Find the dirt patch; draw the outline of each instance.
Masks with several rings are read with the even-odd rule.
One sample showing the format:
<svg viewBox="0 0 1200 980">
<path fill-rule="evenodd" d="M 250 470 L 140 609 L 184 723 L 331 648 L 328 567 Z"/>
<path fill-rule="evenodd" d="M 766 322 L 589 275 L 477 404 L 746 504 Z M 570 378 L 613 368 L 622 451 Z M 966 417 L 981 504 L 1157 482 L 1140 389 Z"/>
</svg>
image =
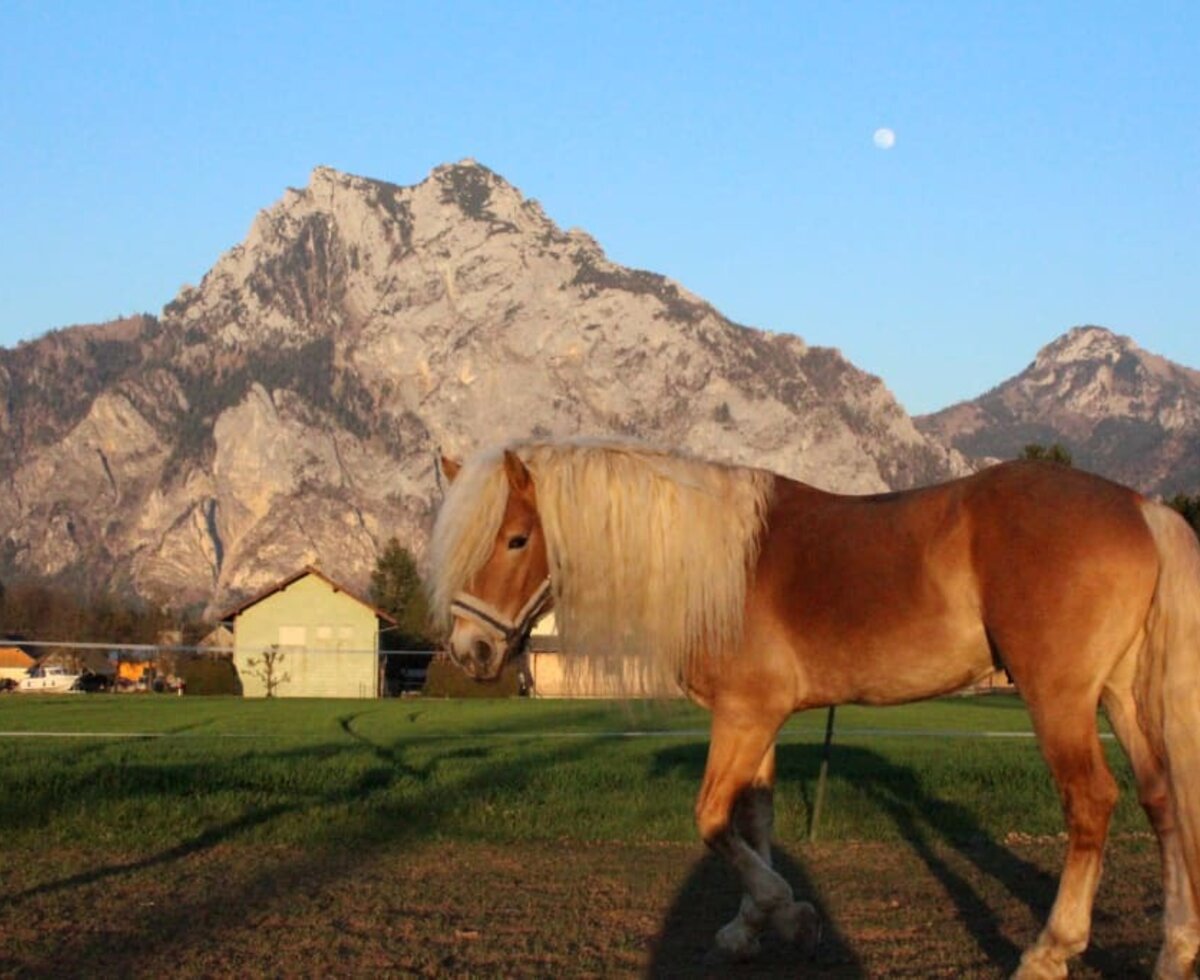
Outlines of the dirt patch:
<svg viewBox="0 0 1200 980">
<path fill-rule="evenodd" d="M 963 845 L 940 842 L 825 844 L 780 849 L 776 861 L 797 890 L 818 905 L 827 923 L 823 944 L 811 962 L 772 938 L 754 964 L 729 964 L 709 959 L 712 933 L 738 906 L 737 882 L 699 846 L 568 842 L 513 846 L 453 843 L 309 853 L 226 844 L 191 852 L 103 854 L 87 851 L 0 855 L 0 974 L 18 976 L 106 975 L 191 977 L 239 975 L 560 976 L 637 976 L 1002 977 L 1012 970 L 1022 947 L 1034 938 L 1053 897 L 1063 843 L 1054 839 Z M 1148 975 L 1156 952 L 1160 909 L 1157 860 L 1150 842 L 1132 837 L 1113 843 L 1098 901 L 1092 945 L 1073 977 Z"/>
</svg>

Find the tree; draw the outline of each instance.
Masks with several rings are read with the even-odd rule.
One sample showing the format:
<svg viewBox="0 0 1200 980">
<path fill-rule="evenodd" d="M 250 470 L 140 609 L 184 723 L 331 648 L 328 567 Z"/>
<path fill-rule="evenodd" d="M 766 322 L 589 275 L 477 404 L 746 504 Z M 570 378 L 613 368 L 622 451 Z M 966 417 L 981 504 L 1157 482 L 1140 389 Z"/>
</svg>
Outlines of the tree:
<svg viewBox="0 0 1200 980">
<path fill-rule="evenodd" d="M 290 680 L 290 673 L 279 673 L 286 655 L 275 643 L 264 649 L 261 659 L 250 658 L 246 660 L 247 665 L 264 684 L 267 698 L 272 698 L 280 685 Z"/>
<path fill-rule="evenodd" d="M 33 579 L 11 579 L 0 591 L 0 631 L 22 633 L 32 640 L 63 640 L 120 643 L 154 643 L 165 628 L 201 630 L 199 606 L 181 611 L 172 611 L 160 605 L 129 594 L 115 594 L 98 589 L 88 592 L 62 584 Z"/>
<path fill-rule="evenodd" d="M 1166 503 L 1181 514 L 1189 523 L 1198 536 L 1200 536 L 1200 494 L 1193 496 L 1178 494 L 1166 502 Z"/>
<path fill-rule="evenodd" d="M 1073 466 L 1072 455 L 1068 449 L 1060 443 L 1056 442 L 1048 447 L 1038 443 L 1032 443 L 1025 445 L 1019 458 L 1027 460 L 1039 460 L 1051 462 L 1067 466 Z"/>
<path fill-rule="evenodd" d="M 395 640 L 388 645 L 400 648 L 426 648 L 430 645 L 428 608 L 424 587 L 411 554 L 399 542 L 397 538 L 392 537 L 387 543 L 371 575 L 370 597 L 373 605 L 392 616 L 399 625 L 389 636 Z"/>
</svg>

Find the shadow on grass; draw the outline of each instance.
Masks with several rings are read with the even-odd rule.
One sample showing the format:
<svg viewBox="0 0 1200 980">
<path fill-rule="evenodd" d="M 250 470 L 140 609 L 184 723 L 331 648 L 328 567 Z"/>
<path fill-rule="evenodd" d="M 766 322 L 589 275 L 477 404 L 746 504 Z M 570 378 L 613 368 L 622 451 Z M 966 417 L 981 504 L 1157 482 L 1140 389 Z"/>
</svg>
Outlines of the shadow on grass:
<svg viewBox="0 0 1200 980">
<path fill-rule="evenodd" d="M 967 808 L 928 796 L 914 772 L 866 748 L 834 745 L 830 771 L 841 779 L 851 781 L 891 818 L 900 836 L 944 889 L 960 921 L 989 960 L 1010 971 L 1018 964 L 1022 948 L 1005 936 L 995 913 L 981 893 L 977 876 L 964 874 L 943 856 L 954 852 L 979 874 L 995 880 L 1042 922 L 1056 895 L 1057 879 L 991 838 Z M 708 976 L 704 955 L 717 929 L 735 913 L 740 897 L 739 883 L 710 855 L 696 865 L 667 915 L 654 953 L 649 976 Z M 798 859 L 775 847 L 776 868 L 794 888 L 797 898 L 813 902 L 826 927 L 816 960 L 805 973 L 835 977 L 863 975 L 860 960 L 829 914 L 819 889 Z M 803 785 L 814 779 L 820 764 L 820 745 L 779 745 L 777 760 L 779 782 Z M 1123 946 L 1112 949 L 1093 943 L 1083 956 L 1084 962 L 1104 976 L 1131 976 L 1143 971 L 1142 951 Z M 656 756 L 655 772 L 681 771 L 702 778 L 707 746 L 691 744 L 667 749 Z M 722 975 L 745 976 L 776 975 L 789 961 L 792 969 L 802 968 L 793 950 L 775 951 L 764 941 L 764 961 L 721 971 Z"/>
<path fill-rule="evenodd" d="M 165 868 L 234 840 L 284 817 L 331 806 L 338 815 L 301 846 L 287 849 L 265 844 L 262 864 L 234 890 L 142 911 L 117 943 L 111 935 L 90 931 L 69 936 L 52 950 L 41 950 L 17 963 L 0 949 L 0 973 L 16 972 L 25 975 L 85 975 L 100 963 L 110 975 L 139 974 L 156 969 L 176 951 L 219 944 L 221 933 L 244 927 L 248 918 L 291 894 L 309 895 L 375 861 L 382 849 L 433 841 L 465 797 L 480 796 L 501 786 L 506 794 L 519 795 L 540 767 L 562 764 L 588 755 L 596 740 L 587 738 L 550 744 L 536 742 L 520 757 L 501 762 L 492 748 L 459 744 L 417 766 L 407 761 L 408 745 L 379 745 L 354 730 L 354 714 L 337 719 L 350 744 L 320 744 L 262 754 L 263 759 L 327 759 L 340 753 L 369 751 L 381 762 L 334 792 L 302 794 L 296 801 L 257 808 L 204 830 L 179 843 L 132 861 L 115 862 L 0 896 L 0 909 L 22 906 L 41 897 L 84 889 L 150 869 Z M 181 794 L 203 787 L 213 771 L 207 762 L 189 766 L 176 763 L 172 779 L 153 778 L 157 786 Z M 434 779 L 440 765 L 458 759 L 489 760 L 486 766 L 474 766 L 462 780 Z M 416 800 L 397 804 L 380 797 L 400 780 L 415 780 L 422 789 Z M 227 775 L 217 786 L 239 785 Z M 118 794 L 131 787 L 113 788 Z"/>
<path fill-rule="evenodd" d="M 230 843 L 249 841 L 274 822 L 314 813 L 312 837 L 296 847 L 263 846 L 263 854 L 219 894 L 199 895 L 192 891 L 140 912 L 116 934 L 85 930 L 64 937 L 61 943 L 22 954 L 20 963 L 0 950 L 0 972 L 27 975 L 80 975 L 102 965 L 106 973 L 139 975 L 160 971 L 176 951 L 211 949 L 264 913 L 361 873 L 384 850 L 436 841 L 467 798 L 519 800 L 538 770 L 590 757 L 602 736 L 550 741 L 519 728 L 521 752 L 504 751 L 514 740 L 480 745 L 460 738 L 374 741 L 359 730 L 366 713 L 349 713 L 338 719 L 339 730 L 327 741 L 254 754 L 265 761 L 292 759 L 317 765 L 373 757 L 370 767 L 332 788 L 286 788 L 287 801 L 272 803 L 269 794 L 285 792 L 274 785 L 256 785 L 255 773 L 227 772 L 209 760 L 140 767 L 105 790 L 116 800 L 151 792 L 180 796 L 227 787 L 267 801 L 150 854 L 62 876 L 0 899 L 0 908 L 37 904 L 39 899 L 62 894 L 86 908 L 106 885 L 154 868 L 162 878 L 189 871 L 182 862 Z M 912 771 L 864 748 L 836 746 L 832 768 L 842 779 L 853 779 L 893 820 L 901 836 L 940 882 L 966 928 L 991 961 L 1012 967 L 1020 949 L 1002 933 L 973 875 L 968 877 L 944 859 L 948 846 L 1043 917 L 1053 899 L 1055 879 L 986 837 L 975 819 L 961 807 L 930 798 Z M 705 960 L 715 930 L 737 910 L 740 887 L 734 875 L 717 859 L 706 856 L 691 868 L 661 924 L 650 952 L 647 975 L 657 977 L 713 975 Z M 822 976 L 858 976 L 863 972 L 860 959 L 831 916 L 817 884 L 796 854 L 776 849 L 776 864 L 800 897 L 814 903 L 826 923 L 825 938 L 814 963 L 807 964 L 781 942 L 765 941 L 763 959 L 753 965 L 721 967 L 722 976 L 781 975 L 807 968 Z M 657 752 L 648 778 L 676 771 L 700 784 L 706 745 L 691 742 Z M 789 744 L 779 747 L 780 780 L 804 786 L 818 770 L 819 746 Z M 1139 965 L 1120 952 L 1096 948 L 1085 959 L 1105 976 L 1131 975 Z M 451 779 L 441 767 L 466 760 L 484 760 L 485 765 L 464 767 Z M 388 793 L 408 782 L 418 791 L 394 800 Z"/>
</svg>

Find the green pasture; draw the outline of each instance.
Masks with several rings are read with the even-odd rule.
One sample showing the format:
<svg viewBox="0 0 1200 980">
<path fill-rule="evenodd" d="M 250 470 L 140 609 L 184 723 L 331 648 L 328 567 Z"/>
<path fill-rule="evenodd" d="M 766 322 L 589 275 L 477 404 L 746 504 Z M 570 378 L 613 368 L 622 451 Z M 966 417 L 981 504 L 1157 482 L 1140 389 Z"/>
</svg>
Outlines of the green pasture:
<svg viewBox="0 0 1200 980">
<path fill-rule="evenodd" d="M 80 695 L 0 698 L 0 813 L 5 847 L 193 848 L 224 843 L 316 847 L 418 842 L 693 841 L 692 805 L 704 765 L 707 742 L 705 713 L 683 702 L 404 700 L 371 701 L 275 700 Z M 948 699 L 889 709 L 839 708 L 829 785 L 820 828 L 822 840 L 1003 840 L 1008 834 L 1043 835 L 1062 831 L 1058 802 L 1033 739 L 998 734 L 1029 732 L 1028 717 L 1018 700 L 1007 696 Z M 797 716 L 780 739 L 776 835 L 782 843 L 806 840 L 820 760 L 825 712 Z M 1105 743 L 1123 791 L 1115 831 L 1145 830 L 1124 759 L 1111 740 Z"/>
</svg>

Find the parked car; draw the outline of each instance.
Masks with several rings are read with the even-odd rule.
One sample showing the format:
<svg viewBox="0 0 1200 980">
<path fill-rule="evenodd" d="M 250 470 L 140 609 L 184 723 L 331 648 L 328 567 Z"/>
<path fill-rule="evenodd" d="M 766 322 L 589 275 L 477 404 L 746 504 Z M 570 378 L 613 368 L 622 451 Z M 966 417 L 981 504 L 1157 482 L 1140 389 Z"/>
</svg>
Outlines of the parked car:
<svg viewBox="0 0 1200 980">
<path fill-rule="evenodd" d="M 108 692 L 112 690 L 113 684 L 112 678 L 105 675 L 89 671 L 85 671 L 80 677 L 76 684 L 76 689 L 87 693 Z"/>
</svg>

